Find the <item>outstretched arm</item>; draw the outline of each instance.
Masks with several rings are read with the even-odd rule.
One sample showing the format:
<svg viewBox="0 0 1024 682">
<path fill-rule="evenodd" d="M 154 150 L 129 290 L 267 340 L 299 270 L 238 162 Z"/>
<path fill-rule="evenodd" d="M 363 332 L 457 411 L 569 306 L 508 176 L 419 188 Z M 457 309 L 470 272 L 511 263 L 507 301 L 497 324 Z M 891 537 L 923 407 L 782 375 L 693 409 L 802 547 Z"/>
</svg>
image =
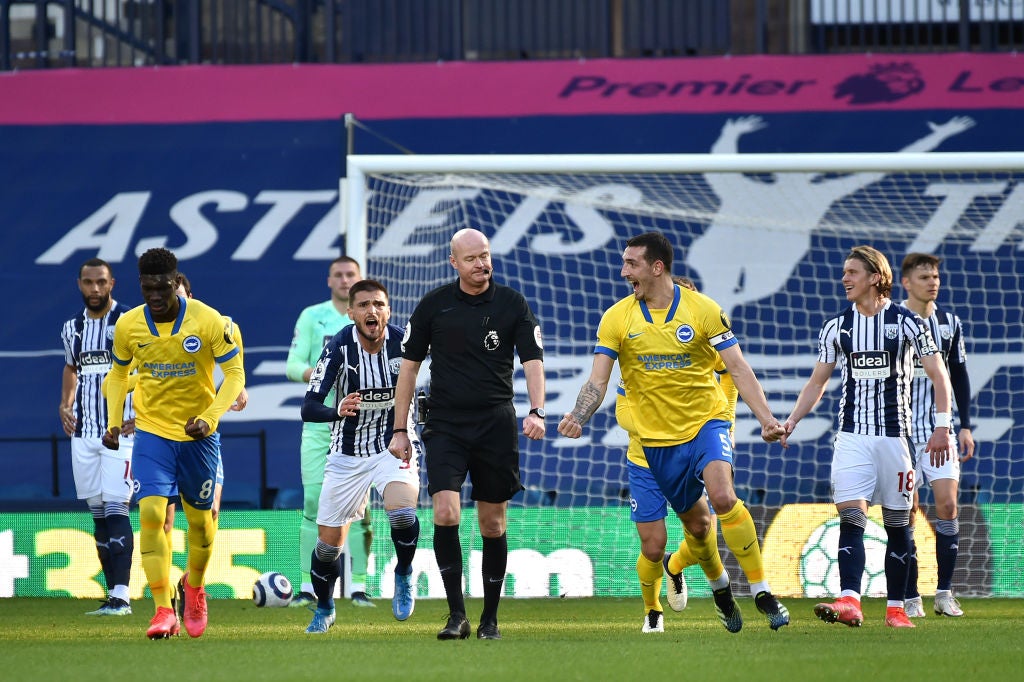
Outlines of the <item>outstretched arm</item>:
<svg viewBox="0 0 1024 682">
<path fill-rule="evenodd" d="M 712 154 L 738 154 L 738 139 L 744 135 L 767 127 L 762 118 L 756 115 L 752 115 L 727 120 L 723 126 L 719 137 L 710 149 Z"/>
<path fill-rule="evenodd" d="M 575 406 L 571 412 L 565 414 L 559 424 L 558 431 L 561 435 L 571 438 L 579 438 L 582 434 L 583 425 L 587 423 L 602 403 L 607 390 L 612 368 L 615 361 L 609 356 L 602 353 L 595 353 L 591 375 L 580 390 Z"/>
<path fill-rule="evenodd" d="M 783 425 L 785 433 L 781 439 L 783 447 L 788 447 L 788 439 L 801 419 L 807 415 L 820 400 L 826 388 L 835 367 L 835 363 L 826 363 L 818 361 L 815 366 L 811 376 L 800 393 L 790 415 Z"/>
<path fill-rule="evenodd" d="M 928 152 L 933 150 L 947 139 L 969 129 L 975 125 L 974 120 L 967 116 L 956 116 L 943 124 L 927 123 L 931 132 L 927 135 L 901 149 L 900 152 Z"/>
<path fill-rule="evenodd" d="M 762 426 L 762 439 L 768 442 L 776 442 L 783 434 L 782 426 L 772 413 L 761 385 L 749 364 L 744 357 L 738 345 L 734 345 L 719 352 L 726 366 L 739 394 Z"/>
</svg>

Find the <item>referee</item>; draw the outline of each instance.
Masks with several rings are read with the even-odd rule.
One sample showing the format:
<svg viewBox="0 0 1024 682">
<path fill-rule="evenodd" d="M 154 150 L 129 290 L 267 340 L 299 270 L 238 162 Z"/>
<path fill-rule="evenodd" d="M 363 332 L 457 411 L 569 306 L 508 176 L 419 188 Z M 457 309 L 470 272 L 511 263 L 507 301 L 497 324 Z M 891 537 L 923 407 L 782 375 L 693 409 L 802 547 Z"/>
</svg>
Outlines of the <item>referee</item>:
<svg viewBox="0 0 1024 682">
<path fill-rule="evenodd" d="M 421 363 L 430 352 L 430 392 L 426 422 L 423 432 L 428 490 L 433 502 L 434 548 L 450 611 L 446 626 L 438 633 L 438 640 L 465 639 L 471 634 L 462 590 L 463 560 L 459 532 L 461 510 L 460 491 L 469 473 L 483 545 L 481 573 L 484 590 L 484 604 L 477 633 L 478 639 L 501 639 L 496 617 L 507 564 L 507 501 L 520 491 L 518 436 L 513 398 L 514 348 L 517 352 L 525 373 L 531 409 L 523 421 L 522 434 L 535 441 L 545 434 L 544 413 L 545 383 L 541 334 L 536 318 L 521 293 L 493 281 L 489 240 L 476 229 L 459 230 L 451 239 L 449 261 L 458 273 L 458 280 L 427 293 L 418 304 L 407 325 L 395 400 L 395 424 L 406 423 Z M 412 453 L 407 432 L 396 428 L 389 449 L 395 457 L 408 461 Z"/>
</svg>

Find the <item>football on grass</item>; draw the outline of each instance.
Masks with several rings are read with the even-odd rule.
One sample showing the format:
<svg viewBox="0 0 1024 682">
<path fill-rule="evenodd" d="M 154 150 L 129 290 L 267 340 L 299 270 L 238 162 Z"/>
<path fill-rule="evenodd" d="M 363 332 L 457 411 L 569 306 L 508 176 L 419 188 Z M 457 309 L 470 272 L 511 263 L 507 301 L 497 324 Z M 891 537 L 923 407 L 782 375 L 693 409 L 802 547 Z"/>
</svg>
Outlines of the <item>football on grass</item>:
<svg viewBox="0 0 1024 682">
<path fill-rule="evenodd" d="M 286 576 L 278 572 L 269 571 L 262 574 L 255 582 L 253 588 L 253 602 L 258 607 L 284 607 L 288 605 L 293 595 L 292 585 Z"/>
</svg>

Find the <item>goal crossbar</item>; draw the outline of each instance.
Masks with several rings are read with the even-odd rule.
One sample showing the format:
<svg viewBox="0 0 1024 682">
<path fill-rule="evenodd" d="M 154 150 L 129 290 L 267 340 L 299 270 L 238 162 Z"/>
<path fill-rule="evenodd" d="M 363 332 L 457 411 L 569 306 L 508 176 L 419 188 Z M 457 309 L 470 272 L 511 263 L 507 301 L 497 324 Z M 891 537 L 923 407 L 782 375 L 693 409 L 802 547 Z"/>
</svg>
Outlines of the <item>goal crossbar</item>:
<svg viewBox="0 0 1024 682">
<path fill-rule="evenodd" d="M 751 173 L 796 172 L 814 173 L 978 171 L 1008 172 L 1024 170 L 1024 152 L 889 152 L 885 153 L 784 153 L 716 154 L 538 154 L 506 155 L 346 155 L 346 177 L 341 179 L 342 217 L 348 255 L 364 262 L 366 257 L 365 192 L 366 175 L 389 173 L 436 173 L 449 174 L 472 173 L 512 174 L 521 173 L 572 173 L 576 174 L 623 173 L 667 174 L 674 173 Z"/>
</svg>

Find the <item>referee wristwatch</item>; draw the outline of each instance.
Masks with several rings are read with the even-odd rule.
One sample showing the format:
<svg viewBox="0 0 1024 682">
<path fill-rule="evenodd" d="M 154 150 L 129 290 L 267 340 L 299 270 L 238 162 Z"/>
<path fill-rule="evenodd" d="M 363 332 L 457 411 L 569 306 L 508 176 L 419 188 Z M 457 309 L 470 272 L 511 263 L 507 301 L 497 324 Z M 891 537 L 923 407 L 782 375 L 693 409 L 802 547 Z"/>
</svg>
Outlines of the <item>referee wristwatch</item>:
<svg viewBox="0 0 1024 682">
<path fill-rule="evenodd" d="M 545 419 L 546 415 L 546 411 L 541 406 L 536 408 L 532 408 L 529 412 L 530 415 L 535 415 L 541 419 Z"/>
</svg>

